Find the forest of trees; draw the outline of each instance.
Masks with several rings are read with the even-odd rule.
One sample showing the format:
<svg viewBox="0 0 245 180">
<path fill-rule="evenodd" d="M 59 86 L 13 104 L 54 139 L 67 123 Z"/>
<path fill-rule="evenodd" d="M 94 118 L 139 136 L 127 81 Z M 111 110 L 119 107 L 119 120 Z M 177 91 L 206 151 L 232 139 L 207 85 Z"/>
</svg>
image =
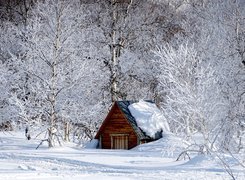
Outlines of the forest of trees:
<svg viewBox="0 0 245 180">
<path fill-rule="evenodd" d="M 89 140 L 93 137 L 114 101 L 119 100 L 130 100 L 149 99 L 155 101 L 163 112 L 171 128 L 171 132 L 190 141 L 195 133 L 202 133 L 204 146 L 210 150 L 218 150 L 236 152 L 244 151 L 245 131 L 245 3 L 241 0 L 111 0 L 0 0 L 0 126 L 11 123 L 11 128 L 15 129 L 28 127 L 36 135 L 40 133 L 47 133 L 47 140 L 50 147 L 55 146 L 55 142 L 67 137 L 68 127 L 76 135 L 80 142 Z"/>
</svg>

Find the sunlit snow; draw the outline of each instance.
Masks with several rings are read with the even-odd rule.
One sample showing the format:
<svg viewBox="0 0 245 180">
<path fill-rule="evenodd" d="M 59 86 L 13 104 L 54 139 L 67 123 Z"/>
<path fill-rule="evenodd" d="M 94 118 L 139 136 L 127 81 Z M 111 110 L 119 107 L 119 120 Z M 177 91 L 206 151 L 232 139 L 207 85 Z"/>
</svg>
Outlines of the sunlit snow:
<svg viewBox="0 0 245 180">
<path fill-rule="evenodd" d="M 45 144 L 38 149 L 35 149 L 40 140 L 31 139 L 30 141 L 25 139 L 24 132 L 16 132 L 6 133 L 0 132 L 0 180 L 16 180 L 20 179 L 25 180 L 34 180 L 38 179 L 46 180 L 51 179 L 60 180 L 75 180 L 88 179 L 96 180 L 100 178 L 104 180 L 113 179 L 118 179 L 161 180 L 168 179 L 172 180 L 179 179 L 218 179 L 222 180 L 230 178 L 221 165 L 214 159 L 208 156 L 196 156 L 190 161 L 186 160 L 176 161 L 176 156 L 182 149 L 184 145 L 179 138 L 169 135 L 157 141 L 150 143 L 141 145 L 131 150 L 113 150 L 91 149 L 84 149 L 72 143 L 66 143 L 64 147 L 58 147 L 50 149 Z M 242 180 L 244 176 L 243 169 L 238 168 L 235 163 L 230 163 L 231 166 L 238 180 Z"/>
<path fill-rule="evenodd" d="M 132 115 L 136 120 L 138 126 L 149 136 L 154 138 L 156 132 L 163 131 L 163 134 L 169 133 L 170 132 L 168 123 L 166 119 L 156 105 L 153 103 L 141 100 L 139 102 L 135 103 L 132 104 L 128 107 Z"/>
</svg>

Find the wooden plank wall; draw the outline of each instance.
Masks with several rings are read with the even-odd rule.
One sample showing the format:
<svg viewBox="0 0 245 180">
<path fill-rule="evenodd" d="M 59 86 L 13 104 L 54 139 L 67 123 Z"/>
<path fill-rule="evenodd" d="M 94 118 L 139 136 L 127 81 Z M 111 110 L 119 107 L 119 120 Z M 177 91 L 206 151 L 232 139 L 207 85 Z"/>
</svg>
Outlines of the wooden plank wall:
<svg viewBox="0 0 245 180">
<path fill-rule="evenodd" d="M 137 144 L 137 137 L 133 129 L 126 119 L 125 118 L 118 107 L 115 107 L 113 112 L 111 116 L 109 117 L 108 118 L 104 128 L 100 135 L 102 136 L 102 148 L 105 149 L 111 149 L 111 134 L 127 134 L 128 136 L 128 148 L 130 149 L 136 146 Z"/>
</svg>

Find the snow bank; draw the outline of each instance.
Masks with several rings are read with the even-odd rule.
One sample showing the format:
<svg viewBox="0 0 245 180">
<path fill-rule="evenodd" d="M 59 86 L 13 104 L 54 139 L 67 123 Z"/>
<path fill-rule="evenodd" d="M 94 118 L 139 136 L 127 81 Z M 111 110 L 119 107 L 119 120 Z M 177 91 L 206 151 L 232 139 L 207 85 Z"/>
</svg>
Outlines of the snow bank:
<svg viewBox="0 0 245 180">
<path fill-rule="evenodd" d="M 96 139 L 92 139 L 91 141 L 86 143 L 84 148 L 89 149 L 96 149 L 98 147 L 99 141 Z"/>
<path fill-rule="evenodd" d="M 163 134 L 166 134 L 170 132 L 169 126 L 167 121 L 165 117 L 164 117 L 162 113 L 157 107 L 154 103 L 147 102 L 142 100 L 141 99 L 138 103 L 134 103 L 132 104 L 128 107 L 132 115 L 136 120 L 138 126 L 149 136 L 153 138 L 155 137 L 155 133 L 161 131 L 162 129 Z"/>
<path fill-rule="evenodd" d="M 156 141 L 144 144 L 142 144 L 134 148 L 133 151 L 148 152 L 145 154 L 161 154 L 162 157 L 167 158 L 172 158 L 177 159 L 177 158 L 181 152 L 183 152 L 186 148 L 188 144 L 180 138 L 172 134 L 164 134 L 162 138 Z"/>
</svg>

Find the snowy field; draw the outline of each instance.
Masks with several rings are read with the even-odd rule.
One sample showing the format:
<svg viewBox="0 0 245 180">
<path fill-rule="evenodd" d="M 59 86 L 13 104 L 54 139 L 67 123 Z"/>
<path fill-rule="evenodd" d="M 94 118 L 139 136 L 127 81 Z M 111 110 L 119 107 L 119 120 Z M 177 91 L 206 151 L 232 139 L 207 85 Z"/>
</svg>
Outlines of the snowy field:
<svg viewBox="0 0 245 180">
<path fill-rule="evenodd" d="M 218 161 L 210 157 L 198 156 L 189 161 L 176 161 L 176 155 L 184 145 L 177 138 L 169 136 L 156 142 L 145 144 L 138 147 L 132 150 L 110 150 L 88 149 L 83 149 L 71 143 L 67 144 L 63 147 L 49 149 L 44 145 L 37 150 L 35 149 L 39 141 L 35 140 L 26 141 L 23 133 L 6 133 L 0 132 L 0 180 L 16 180 L 21 179 L 25 180 L 32 179 L 73 179 L 71 180 L 90 179 L 147 179 L 151 180 L 160 179 L 208 179 L 231 179 L 221 166 Z M 231 166 L 237 179 L 245 179 L 245 175 L 242 169 L 237 166 L 234 162 Z"/>
</svg>

